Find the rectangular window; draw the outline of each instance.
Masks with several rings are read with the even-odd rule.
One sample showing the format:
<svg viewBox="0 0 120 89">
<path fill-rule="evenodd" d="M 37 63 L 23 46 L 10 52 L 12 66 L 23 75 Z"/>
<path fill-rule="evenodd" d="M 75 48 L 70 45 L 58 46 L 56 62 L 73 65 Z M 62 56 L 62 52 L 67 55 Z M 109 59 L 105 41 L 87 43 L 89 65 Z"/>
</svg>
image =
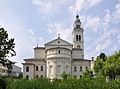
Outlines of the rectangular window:
<svg viewBox="0 0 120 89">
<path fill-rule="evenodd" d="M 29 72 L 29 66 L 26 66 L 26 72 Z"/>
<path fill-rule="evenodd" d="M 75 65 L 74 67 L 74 71 L 76 72 L 77 71 L 77 67 Z"/>
</svg>

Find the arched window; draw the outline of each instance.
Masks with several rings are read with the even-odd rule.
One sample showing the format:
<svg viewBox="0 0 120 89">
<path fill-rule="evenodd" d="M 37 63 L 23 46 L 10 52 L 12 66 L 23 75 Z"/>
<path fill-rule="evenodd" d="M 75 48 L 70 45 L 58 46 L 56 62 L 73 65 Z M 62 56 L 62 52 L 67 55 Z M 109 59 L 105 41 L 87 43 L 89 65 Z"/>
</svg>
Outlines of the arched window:
<svg viewBox="0 0 120 89">
<path fill-rule="evenodd" d="M 86 65 L 86 70 L 88 70 L 88 67 Z"/>
<path fill-rule="evenodd" d="M 60 50 L 58 52 L 60 55 Z"/>
<path fill-rule="evenodd" d="M 77 45 L 77 48 L 80 48 L 80 45 Z"/>
<path fill-rule="evenodd" d="M 57 42 L 60 43 L 60 41 Z"/>
<path fill-rule="evenodd" d="M 41 78 L 43 78 L 43 75 L 41 75 Z"/>
<path fill-rule="evenodd" d="M 75 76 L 74 74 L 74 78 L 77 78 L 76 74 Z"/>
<path fill-rule="evenodd" d="M 38 71 L 38 66 L 36 66 L 36 71 Z"/>
<path fill-rule="evenodd" d="M 80 75 L 80 78 L 82 78 L 82 75 Z"/>
<path fill-rule="evenodd" d="M 26 75 L 26 79 L 29 79 L 29 77 L 30 76 Z"/>
<path fill-rule="evenodd" d="M 76 25 L 76 28 L 80 28 L 80 25 Z"/>
<path fill-rule="evenodd" d="M 41 71 L 43 71 L 43 66 L 41 66 Z"/>
<path fill-rule="evenodd" d="M 38 75 L 36 75 L 36 78 L 38 78 Z"/>
<path fill-rule="evenodd" d="M 81 35 L 79 35 L 79 41 L 81 41 Z"/>
<path fill-rule="evenodd" d="M 82 71 L 82 66 L 80 66 L 80 71 Z"/>
<path fill-rule="evenodd" d="M 29 72 L 29 66 L 26 66 L 26 72 Z"/>
<path fill-rule="evenodd" d="M 76 35 L 76 41 L 78 41 L 78 35 Z"/>
<path fill-rule="evenodd" d="M 57 71 L 59 75 L 60 73 L 61 75 L 61 65 L 58 65 Z"/>
</svg>

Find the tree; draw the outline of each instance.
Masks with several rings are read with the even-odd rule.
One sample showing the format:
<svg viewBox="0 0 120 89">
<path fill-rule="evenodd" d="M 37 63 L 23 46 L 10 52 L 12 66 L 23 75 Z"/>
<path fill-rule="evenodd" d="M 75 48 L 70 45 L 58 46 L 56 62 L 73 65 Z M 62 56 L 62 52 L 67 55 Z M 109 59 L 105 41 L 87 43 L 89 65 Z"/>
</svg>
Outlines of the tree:
<svg viewBox="0 0 120 89">
<path fill-rule="evenodd" d="M 83 74 L 83 78 L 87 77 L 92 78 L 93 76 L 93 72 L 94 71 L 90 70 L 87 69 Z"/>
<path fill-rule="evenodd" d="M 14 39 L 13 38 L 9 39 L 8 36 L 7 30 L 6 32 L 4 29 L 5 28 L 0 27 L 0 64 L 1 62 L 4 67 L 6 64 L 6 59 L 11 56 L 11 57 L 16 55 L 16 52 L 14 50 L 15 46 Z"/>
<path fill-rule="evenodd" d="M 105 54 L 106 53 L 101 53 L 99 56 L 102 61 L 106 61 L 107 57 Z"/>
<path fill-rule="evenodd" d="M 93 67 L 95 72 L 103 75 L 106 77 L 109 77 L 109 79 L 114 79 L 118 77 L 120 77 L 120 51 L 117 52 L 112 55 L 107 57 L 106 55 L 102 53 L 98 56 L 97 55 L 96 61 L 94 65 L 94 67 Z"/>
<path fill-rule="evenodd" d="M 104 68 L 104 70 L 107 77 L 108 75 L 110 79 L 115 79 L 116 77 L 120 77 L 120 49 L 119 51 L 108 57 L 105 63 Z"/>
<path fill-rule="evenodd" d="M 104 64 L 107 59 L 107 55 L 106 57 L 105 53 L 101 53 L 100 55 L 96 57 L 96 61 L 93 68 L 95 72 L 95 73 L 99 73 L 103 75 L 105 74 L 104 71 Z"/>
</svg>

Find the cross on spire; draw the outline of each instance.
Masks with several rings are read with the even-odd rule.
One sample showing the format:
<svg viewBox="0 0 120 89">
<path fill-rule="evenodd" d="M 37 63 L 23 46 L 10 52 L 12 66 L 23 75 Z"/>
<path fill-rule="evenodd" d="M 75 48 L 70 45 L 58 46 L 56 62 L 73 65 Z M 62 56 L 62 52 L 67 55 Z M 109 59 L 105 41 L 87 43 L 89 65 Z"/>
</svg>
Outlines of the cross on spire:
<svg viewBox="0 0 120 89">
<path fill-rule="evenodd" d="M 37 46 L 38 48 L 38 44 L 37 42 Z"/>
<path fill-rule="evenodd" d="M 58 34 L 58 38 L 60 38 L 60 34 Z"/>
<path fill-rule="evenodd" d="M 76 18 L 79 18 L 78 11 L 77 9 L 77 13 Z"/>
<path fill-rule="evenodd" d="M 77 16 L 78 14 L 78 9 L 77 11 Z"/>
</svg>

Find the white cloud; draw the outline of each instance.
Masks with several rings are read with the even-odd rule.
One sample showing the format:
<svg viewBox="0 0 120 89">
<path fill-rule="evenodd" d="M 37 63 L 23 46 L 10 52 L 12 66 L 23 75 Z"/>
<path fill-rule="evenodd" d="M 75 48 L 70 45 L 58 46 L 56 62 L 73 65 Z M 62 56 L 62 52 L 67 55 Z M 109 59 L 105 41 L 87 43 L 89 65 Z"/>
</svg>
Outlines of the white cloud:
<svg viewBox="0 0 120 89">
<path fill-rule="evenodd" d="M 3 4 L 2 2 L 2 6 L 4 6 L 0 8 L 1 13 L 0 16 L 1 17 L 0 21 L 0 25 L 6 30 L 7 30 L 9 37 L 10 38 L 14 38 L 15 40 L 15 50 L 17 55 L 14 57 L 8 58 L 12 61 L 13 61 L 17 62 L 17 66 L 18 64 L 22 69 L 22 64 L 20 63 L 24 62 L 23 59 L 24 58 L 33 57 L 33 52 L 32 54 L 33 47 L 35 47 L 37 43 L 38 42 L 33 42 L 32 39 L 33 38 L 36 39 L 37 37 L 35 38 L 34 36 L 36 35 L 34 33 L 31 29 L 31 32 L 29 32 L 30 28 L 29 30 L 26 24 L 24 19 L 19 17 L 19 15 L 15 14 L 13 10 L 5 3 Z M 40 39 L 42 42 L 42 38 L 39 37 L 37 38 L 41 38 Z M 1 7 L 1 2 L 0 5 Z"/>
<path fill-rule="evenodd" d="M 120 33 L 117 37 L 118 42 L 120 45 Z"/>
<path fill-rule="evenodd" d="M 70 40 L 71 30 L 70 29 L 63 26 L 62 24 L 57 23 L 51 24 L 53 23 L 47 25 L 48 27 L 48 32 L 53 35 L 54 35 L 55 38 L 58 34 L 60 34 L 60 36 L 61 38 Z"/>
<path fill-rule="evenodd" d="M 102 34 L 101 38 L 100 36 L 96 43 L 96 51 L 101 51 L 107 49 L 112 45 L 112 41 L 116 39 L 117 38 L 112 38 L 117 36 L 115 35 L 118 35 L 119 31 L 117 28 L 112 28 L 114 29 L 104 30 L 103 36 Z"/>
<path fill-rule="evenodd" d="M 94 32 L 98 32 L 97 31 L 100 26 L 100 20 L 101 22 L 100 17 L 95 17 L 94 15 L 94 17 L 90 15 L 90 17 L 89 15 L 86 19 L 85 26 L 85 28 L 88 28 L 94 31 Z"/>
<path fill-rule="evenodd" d="M 32 0 L 33 5 L 37 6 L 38 8 L 39 13 L 46 14 L 50 14 L 54 12 L 54 13 L 57 12 L 58 12 L 58 10 L 61 6 L 66 5 L 69 0 Z"/>
<path fill-rule="evenodd" d="M 44 43 L 43 38 L 44 37 L 37 36 L 34 31 L 33 29 L 28 29 L 29 34 L 29 38 L 33 44 L 34 43 L 37 44 L 38 42 L 39 46 L 43 46 Z"/>
<path fill-rule="evenodd" d="M 82 11 L 80 10 L 86 6 L 86 1 L 84 0 L 76 0 L 76 6 L 75 10 L 78 11 Z"/>
<path fill-rule="evenodd" d="M 104 30 L 102 31 L 104 31 L 103 34 L 102 33 L 100 37 L 96 37 L 96 40 L 94 41 L 90 44 L 88 45 L 90 46 L 87 46 L 86 50 L 85 48 L 85 57 L 90 58 L 92 56 L 96 56 L 100 53 L 106 50 L 110 50 L 108 51 L 113 52 L 117 50 L 118 50 L 119 47 L 118 42 L 120 42 L 120 38 L 118 37 L 120 37 L 119 32 L 120 34 L 120 30 L 119 29 L 115 27 L 115 28 Z M 115 44 L 112 42 L 116 41 L 116 43 Z M 92 53 L 91 51 L 92 49 Z"/>
<path fill-rule="evenodd" d="M 111 20 L 111 16 L 110 11 L 111 10 L 107 9 L 105 11 L 105 16 L 103 18 L 105 26 L 106 25 L 108 25 L 108 24 Z"/>
<path fill-rule="evenodd" d="M 115 10 L 112 15 L 114 20 L 116 23 L 120 22 L 120 4 L 120 0 L 119 1 L 119 3 L 116 5 Z"/>
<path fill-rule="evenodd" d="M 103 1 L 101 0 L 76 0 L 76 10 L 81 11 L 83 9 L 88 9 L 100 3 L 101 2 Z"/>
<path fill-rule="evenodd" d="M 45 0 L 32 0 L 33 4 L 39 7 L 40 11 L 39 9 L 39 12 L 47 13 L 53 9 L 53 3 L 49 1 Z"/>
<path fill-rule="evenodd" d="M 97 43 L 96 50 L 96 51 L 100 51 L 104 50 L 109 47 L 112 43 L 112 40 L 110 39 L 106 39 L 108 40 L 104 40 L 98 44 Z"/>
</svg>

